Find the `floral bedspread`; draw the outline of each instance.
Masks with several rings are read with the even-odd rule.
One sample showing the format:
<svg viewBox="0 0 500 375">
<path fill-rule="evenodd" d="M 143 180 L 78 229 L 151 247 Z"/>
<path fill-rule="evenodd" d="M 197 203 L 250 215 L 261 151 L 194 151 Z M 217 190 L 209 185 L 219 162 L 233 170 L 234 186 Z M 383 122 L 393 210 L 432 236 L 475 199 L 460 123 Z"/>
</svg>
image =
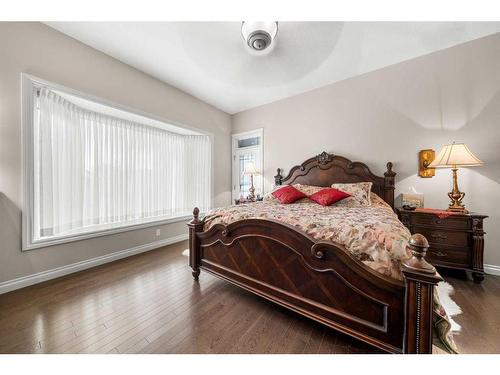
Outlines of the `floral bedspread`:
<svg viewBox="0 0 500 375">
<path fill-rule="evenodd" d="M 237 221 L 250 218 L 273 219 L 291 225 L 304 232 L 315 240 L 331 241 L 342 245 L 358 259 L 371 268 L 387 276 L 402 280 L 401 261 L 410 257 L 411 254 L 407 251 L 406 246 L 411 235 L 407 228 L 399 221 L 396 215 L 388 205 L 380 198 L 374 195 L 371 206 L 332 206 L 324 207 L 311 201 L 304 200 L 293 204 L 281 204 L 275 201 L 268 201 L 218 208 L 210 211 L 205 218 L 205 230 L 218 223 L 227 224 Z"/>
<path fill-rule="evenodd" d="M 219 223 L 227 225 L 234 222 L 245 219 L 273 219 L 290 225 L 304 232 L 315 240 L 330 241 L 342 245 L 364 264 L 382 274 L 399 280 L 403 279 L 401 268 L 401 262 L 411 256 L 407 248 L 407 243 L 411 235 L 407 228 L 398 220 L 397 216 L 387 204 L 379 197 L 372 193 L 370 206 L 333 206 L 325 207 L 305 199 L 293 204 L 281 204 L 277 201 L 268 199 L 261 202 L 218 208 L 209 211 L 205 217 L 204 231 Z M 456 348 L 452 338 L 451 325 L 444 309 L 439 301 L 439 297 L 434 292 L 434 326 L 438 345 L 449 352 L 456 352 Z"/>
</svg>

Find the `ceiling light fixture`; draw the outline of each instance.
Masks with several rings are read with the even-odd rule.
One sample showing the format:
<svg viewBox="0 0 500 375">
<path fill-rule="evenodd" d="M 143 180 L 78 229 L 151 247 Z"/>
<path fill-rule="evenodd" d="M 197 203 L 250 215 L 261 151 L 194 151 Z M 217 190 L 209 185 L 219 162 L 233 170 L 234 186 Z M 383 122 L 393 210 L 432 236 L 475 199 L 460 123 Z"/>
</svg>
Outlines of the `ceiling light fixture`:
<svg viewBox="0 0 500 375">
<path fill-rule="evenodd" d="M 245 40 L 247 45 L 254 51 L 261 52 L 269 48 L 273 42 L 277 34 L 278 30 L 278 22 L 254 22 L 242 21 L 241 31 L 242 35 Z"/>
</svg>

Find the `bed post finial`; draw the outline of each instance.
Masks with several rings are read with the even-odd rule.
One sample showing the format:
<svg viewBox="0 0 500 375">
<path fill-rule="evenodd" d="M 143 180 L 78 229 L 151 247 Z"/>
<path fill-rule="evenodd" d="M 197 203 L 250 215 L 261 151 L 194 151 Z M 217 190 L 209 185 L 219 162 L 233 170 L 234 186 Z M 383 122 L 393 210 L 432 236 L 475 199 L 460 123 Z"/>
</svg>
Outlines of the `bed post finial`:
<svg viewBox="0 0 500 375">
<path fill-rule="evenodd" d="M 386 165 L 387 169 L 385 173 L 384 174 L 384 199 L 390 206 L 394 208 L 394 198 L 395 182 L 395 178 L 396 174 L 393 170 L 393 163 L 389 161 Z"/>
<path fill-rule="evenodd" d="M 275 182 L 275 186 L 281 185 L 282 184 L 282 180 L 283 176 L 281 174 L 281 169 L 279 168 L 277 168 L 277 175 L 274 176 Z"/>
<path fill-rule="evenodd" d="M 192 219 L 191 223 L 195 224 L 199 222 L 199 208 L 197 207 L 196 206 L 193 210 L 193 221 Z"/>
<path fill-rule="evenodd" d="M 426 255 L 429 244 L 427 240 L 423 235 L 416 233 L 411 236 L 408 243 L 408 248 L 413 256 L 409 259 L 404 261 L 403 264 L 406 268 L 425 273 L 430 274 L 435 274 L 437 269 L 425 260 L 425 255 Z"/>
<path fill-rule="evenodd" d="M 203 231 L 204 224 L 204 220 L 199 220 L 199 208 L 195 207 L 193 210 L 193 219 L 187 224 L 189 229 L 189 264 L 192 269 L 192 275 L 196 282 L 199 280 L 201 257 L 201 249 L 197 233 Z"/>
<path fill-rule="evenodd" d="M 405 298 L 405 330 L 403 342 L 403 353 L 428 354 L 432 353 L 433 319 L 433 298 L 434 288 L 437 283 L 443 280 L 437 272 L 435 268 L 424 259 L 429 245 L 427 240 L 422 234 L 413 234 L 410 239 L 407 248 L 413 256 L 402 262 L 402 270 L 405 282 L 406 289 Z"/>
<path fill-rule="evenodd" d="M 386 164 L 387 170 L 384 174 L 385 177 L 390 176 L 394 177 L 396 174 L 396 173 L 392 171 L 393 165 L 393 163 L 391 162 L 389 162 Z"/>
</svg>

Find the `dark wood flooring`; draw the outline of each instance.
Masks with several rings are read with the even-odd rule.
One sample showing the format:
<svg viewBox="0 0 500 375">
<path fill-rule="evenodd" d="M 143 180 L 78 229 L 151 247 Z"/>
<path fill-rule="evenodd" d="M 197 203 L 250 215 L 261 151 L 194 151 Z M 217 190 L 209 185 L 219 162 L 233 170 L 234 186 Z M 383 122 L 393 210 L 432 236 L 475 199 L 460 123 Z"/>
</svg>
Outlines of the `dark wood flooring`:
<svg viewBox="0 0 500 375">
<path fill-rule="evenodd" d="M 180 254 L 188 245 L 183 242 L 20 290 L 0 295 L 0 353 L 374 353 L 379 352 L 368 345 L 336 332 L 202 272 L 199 283 L 193 282 L 186 258 Z M 455 338 L 461 353 L 500 353 L 500 277 L 487 276 L 482 285 L 475 285 L 460 275 L 443 275 L 456 288 L 454 299 L 465 312 L 455 319 L 462 327 L 462 332 Z"/>
</svg>

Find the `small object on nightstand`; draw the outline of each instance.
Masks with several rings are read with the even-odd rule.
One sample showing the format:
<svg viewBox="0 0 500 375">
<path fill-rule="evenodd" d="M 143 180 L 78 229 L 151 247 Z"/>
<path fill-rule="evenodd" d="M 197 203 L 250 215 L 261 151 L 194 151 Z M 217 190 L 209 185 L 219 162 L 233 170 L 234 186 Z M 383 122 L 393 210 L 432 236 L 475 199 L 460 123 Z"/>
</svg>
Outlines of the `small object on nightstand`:
<svg viewBox="0 0 500 375">
<path fill-rule="evenodd" d="M 483 263 L 484 241 L 483 220 L 489 216 L 473 213 L 461 213 L 444 210 L 418 208 L 412 211 L 397 207 L 396 211 L 401 222 L 409 229 L 412 234 L 419 233 L 426 237 L 430 245 L 425 259 L 434 266 L 471 271 L 475 283 L 481 283 L 484 278 L 484 267 Z"/>
<path fill-rule="evenodd" d="M 396 199 L 396 207 L 407 206 L 415 207 L 419 208 L 424 207 L 424 194 L 418 193 L 416 189 L 412 186 L 405 192 L 402 192 Z"/>
<path fill-rule="evenodd" d="M 234 202 L 235 205 L 250 203 L 256 202 L 263 201 L 263 197 L 258 196 L 254 199 L 244 198 L 235 199 Z"/>
<path fill-rule="evenodd" d="M 413 211 L 418 207 L 407 205 L 403 205 L 403 207 L 402 208 L 408 211 Z"/>
</svg>

